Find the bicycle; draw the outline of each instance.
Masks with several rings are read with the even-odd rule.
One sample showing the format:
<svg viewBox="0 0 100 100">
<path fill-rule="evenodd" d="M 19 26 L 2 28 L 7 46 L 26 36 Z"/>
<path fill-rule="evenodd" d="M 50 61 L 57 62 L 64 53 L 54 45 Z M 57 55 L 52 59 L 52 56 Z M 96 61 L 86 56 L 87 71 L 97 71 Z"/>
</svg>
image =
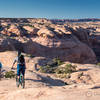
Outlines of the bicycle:
<svg viewBox="0 0 100 100">
<path fill-rule="evenodd" d="M 22 89 L 23 88 L 25 88 L 25 80 L 23 75 L 21 71 L 19 78 L 19 80 L 16 74 L 16 84 L 18 88 L 21 84 Z"/>
</svg>

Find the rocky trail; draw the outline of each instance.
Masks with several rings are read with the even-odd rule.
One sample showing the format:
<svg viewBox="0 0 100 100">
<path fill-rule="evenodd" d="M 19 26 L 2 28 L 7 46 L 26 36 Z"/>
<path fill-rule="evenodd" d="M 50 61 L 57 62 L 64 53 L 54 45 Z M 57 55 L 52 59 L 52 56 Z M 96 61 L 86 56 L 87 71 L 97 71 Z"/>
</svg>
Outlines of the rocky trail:
<svg viewBox="0 0 100 100">
<path fill-rule="evenodd" d="M 13 99 L 18 100 L 33 100 L 34 96 L 29 99 L 30 98 L 26 99 L 25 96 L 29 96 L 29 97 L 33 94 L 29 94 L 31 93 L 36 94 L 38 91 L 37 97 L 37 99 L 39 94 L 41 97 L 42 93 L 41 89 L 42 91 L 42 88 L 44 92 L 44 89 L 48 88 L 48 89 L 52 88 L 53 85 L 58 86 L 63 86 L 64 84 L 65 83 L 58 81 L 60 80 L 55 80 L 49 77 L 44 76 L 35 72 L 28 70 L 26 71 L 25 84 L 25 89 L 20 88 L 22 87 L 17 88 L 16 85 L 16 80 L 14 79 L 2 79 L 0 82 L 0 100 L 13 100 Z M 17 99 L 17 96 L 16 99 L 15 98 L 15 96 L 18 94 L 19 95 Z M 34 92 L 29 92 L 28 94 L 28 91 L 32 91 Z M 19 98 L 20 96 L 20 99 Z"/>
<path fill-rule="evenodd" d="M 99 82 L 94 84 L 79 84 L 67 85 L 66 86 L 64 82 L 58 79 L 51 76 L 50 76 L 36 72 L 34 72 L 31 70 L 26 70 L 25 83 L 25 89 L 20 88 L 22 87 L 17 88 L 15 79 L 1 79 L 0 84 L 0 100 L 99 100 L 100 96 L 100 84 Z M 100 70 L 99 68 L 98 72 Z M 93 67 L 92 69 L 94 69 Z"/>
<path fill-rule="evenodd" d="M 11 70 L 10 68 L 14 60 L 17 56 L 17 51 L 21 51 L 25 56 L 26 68 L 27 68 L 25 78 L 25 89 L 19 88 L 16 87 L 16 81 L 13 77 L 13 79 L 2 78 L 0 81 L 0 100 L 99 100 L 100 96 L 100 66 L 95 65 L 100 62 L 100 57 L 100 22 L 96 22 L 74 23 L 67 23 L 63 21 L 59 20 L 60 21 L 54 20 L 49 20 L 44 18 L 40 19 L 36 18 L 35 19 L 25 18 L 5 18 L 1 18 L 0 21 L 0 62 L 1 62 L 3 66 L 7 66 L 8 67 L 3 67 L 3 71 L 7 71 Z M 60 60 L 65 62 L 69 62 L 72 64 L 78 64 L 77 67 L 77 71 L 73 73 L 72 73 L 70 78 L 66 78 L 64 79 L 58 78 L 51 74 L 46 74 L 40 73 L 35 71 L 35 66 L 40 67 L 38 66 L 43 66 L 47 64 L 53 62 L 51 61 L 56 58 L 59 58 Z M 14 71 L 16 72 L 16 68 Z"/>
</svg>

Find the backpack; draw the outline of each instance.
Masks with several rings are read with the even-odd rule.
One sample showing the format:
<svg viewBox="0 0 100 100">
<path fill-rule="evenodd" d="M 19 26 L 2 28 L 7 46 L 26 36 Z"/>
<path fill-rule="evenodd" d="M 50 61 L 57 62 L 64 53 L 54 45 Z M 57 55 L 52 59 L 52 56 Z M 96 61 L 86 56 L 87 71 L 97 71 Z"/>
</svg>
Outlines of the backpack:
<svg viewBox="0 0 100 100">
<path fill-rule="evenodd" d="M 18 58 L 18 62 L 20 65 L 24 65 L 25 64 L 25 60 L 23 55 L 20 55 Z"/>
</svg>

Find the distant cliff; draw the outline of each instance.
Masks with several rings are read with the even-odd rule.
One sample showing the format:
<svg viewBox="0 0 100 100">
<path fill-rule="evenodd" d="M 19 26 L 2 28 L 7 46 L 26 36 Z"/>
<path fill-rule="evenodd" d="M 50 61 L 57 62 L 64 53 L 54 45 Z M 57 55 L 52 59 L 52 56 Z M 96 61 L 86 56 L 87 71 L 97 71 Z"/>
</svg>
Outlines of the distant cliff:
<svg viewBox="0 0 100 100">
<path fill-rule="evenodd" d="M 100 21 L 100 18 L 91 18 L 77 19 L 53 19 L 39 18 L 0 18 L 0 22 L 10 22 L 14 23 L 12 22 L 16 23 L 20 22 L 18 23 L 28 23 L 32 20 L 37 21 L 50 21 L 54 24 L 63 24 L 67 22 L 95 22 Z"/>
<path fill-rule="evenodd" d="M 88 18 L 84 19 L 51 19 L 51 21 L 55 24 L 63 24 L 67 22 L 93 22 L 100 21 L 100 19 L 94 18 Z"/>
</svg>

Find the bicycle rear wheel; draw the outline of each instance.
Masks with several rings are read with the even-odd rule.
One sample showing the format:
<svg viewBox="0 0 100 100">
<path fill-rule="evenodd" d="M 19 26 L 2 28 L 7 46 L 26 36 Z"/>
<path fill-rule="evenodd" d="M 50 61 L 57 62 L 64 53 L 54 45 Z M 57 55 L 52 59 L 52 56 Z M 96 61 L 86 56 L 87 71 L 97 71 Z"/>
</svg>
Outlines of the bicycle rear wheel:
<svg viewBox="0 0 100 100">
<path fill-rule="evenodd" d="M 25 88 L 25 81 L 23 81 L 22 84 L 22 88 Z"/>
<path fill-rule="evenodd" d="M 19 80 L 16 74 L 16 86 L 19 87 Z"/>
<path fill-rule="evenodd" d="M 24 76 L 21 74 L 20 78 L 21 82 L 21 87 L 24 88 L 25 88 L 25 83 Z"/>
</svg>

